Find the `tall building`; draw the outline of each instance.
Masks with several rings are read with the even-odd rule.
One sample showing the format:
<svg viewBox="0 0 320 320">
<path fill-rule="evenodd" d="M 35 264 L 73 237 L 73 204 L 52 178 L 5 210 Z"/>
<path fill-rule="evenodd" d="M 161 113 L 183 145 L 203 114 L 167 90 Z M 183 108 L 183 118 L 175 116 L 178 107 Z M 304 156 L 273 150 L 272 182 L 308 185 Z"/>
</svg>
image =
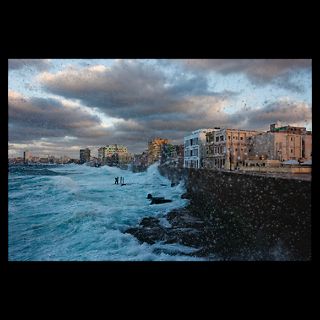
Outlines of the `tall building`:
<svg viewBox="0 0 320 320">
<path fill-rule="evenodd" d="M 165 144 L 168 144 L 169 139 L 165 139 L 157 137 L 153 139 L 148 142 L 148 165 L 150 165 L 157 161 L 159 161 L 161 158 L 161 152 Z"/>
<path fill-rule="evenodd" d="M 98 149 L 98 158 L 101 163 L 106 164 L 108 160 L 117 161 L 115 160 L 119 158 L 122 159 L 127 159 L 129 156 L 127 147 L 122 145 L 112 144 L 114 145 L 107 145 Z"/>
<path fill-rule="evenodd" d="M 193 131 L 191 135 L 184 137 L 184 168 L 202 168 L 204 164 L 204 161 L 206 149 L 206 134 L 214 131 L 219 129 L 215 128 L 213 129 L 200 129 Z"/>
<path fill-rule="evenodd" d="M 24 150 L 23 159 L 24 163 L 26 163 L 30 161 L 31 161 L 32 157 L 31 152 L 26 150 L 25 152 Z"/>
<path fill-rule="evenodd" d="M 90 161 L 90 149 L 86 148 L 87 149 L 80 149 L 80 163 L 82 164 Z"/>
<path fill-rule="evenodd" d="M 284 161 L 293 160 L 312 160 L 312 133 L 303 127 L 294 127 L 289 125 L 280 127 L 276 127 L 273 123 L 270 127 L 270 131 L 259 134 L 252 138 L 250 144 L 249 155 L 250 159 L 264 159 Z"/>
<path fill-rule="evenodd" d="M 251 137 L 259 134 L 259 131 L 224 128 L 207 133 L 206 138 L 207 143 L 206 150 L 205 163 L 204 167 L 211 169 L 215 168 L 219 169 L 223 168 L 228 169 L 236 168 L 237 164 L 243 163 L 247 159 L 249 151 L 248 145 L 249 145 Z"/>
<path fill-rule="evenodd" d="M 161 155 L 161 159 L 160 163 L 162 164 L 166 162 L 169 162 L 171 166 L 173 165 L 177 167 L 183 167 L 184 151 L 184 145 L 180 145 L 164 144 L 162 148 Z"/>
</svg>

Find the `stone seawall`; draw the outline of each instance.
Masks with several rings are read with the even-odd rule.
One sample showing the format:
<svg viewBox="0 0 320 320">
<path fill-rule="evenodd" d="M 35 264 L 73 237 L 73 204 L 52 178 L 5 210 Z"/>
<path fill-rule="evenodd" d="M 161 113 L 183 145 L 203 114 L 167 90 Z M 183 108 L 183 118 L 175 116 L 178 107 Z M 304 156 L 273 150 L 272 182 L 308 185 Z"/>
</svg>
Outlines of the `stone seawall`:
<svg viewBox="0 0 320 320">
<path fill-rule="evenodd" d="M 240 257 L 264 260 L 269 260 L 277 256 L 277 252 L 289 260 L 311 260 L 311 181 L 305 181 L 297 179 L 289 179 L 232 172 L 222 171 L 171 168 L 162 165 L 159 169 L 161 174 L 167 177 L 175 184 L 182 180 L 185 182 L 187 192 L 186 197 L 190 199 L 188 210 L 192 214 L 205 220 L 210 229 L 207 233 L 212 244 L 204 249 L 204 254 L 217 253 L 223 257 Z"/>
</svg>

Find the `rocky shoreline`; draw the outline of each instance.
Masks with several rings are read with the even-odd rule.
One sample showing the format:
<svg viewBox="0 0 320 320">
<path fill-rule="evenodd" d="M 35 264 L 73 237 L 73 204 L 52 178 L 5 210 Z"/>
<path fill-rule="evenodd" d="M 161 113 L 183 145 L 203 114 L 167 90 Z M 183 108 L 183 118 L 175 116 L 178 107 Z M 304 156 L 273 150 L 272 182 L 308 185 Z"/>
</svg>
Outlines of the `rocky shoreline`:
<svg viewBox="0 0 320 320">
<path fill-rule="evenodd" d="M 311 183 L 306 181 L 278 179 L 270 177 L 261 177 L 246 175 L 240 177 L 231 173 L 207 172 L 179 170 L 162 167 L 159 171 L 171 180 L 173 186 L 183 179 L 188 190 L 182 197 L 191 200 L 186 207 L 172 210 L 164 216 L 168 223 L 164 227 L 159 218 L 151 217 L 142 218 L 138 226 L 125 230 L 142 242 L 150 244 L 160 241 L 166 244 L 176 243 L 197 249 L 188 255 L 208 258 L 212 256 L 217 260 L 311 260 Z"/>
</svg>

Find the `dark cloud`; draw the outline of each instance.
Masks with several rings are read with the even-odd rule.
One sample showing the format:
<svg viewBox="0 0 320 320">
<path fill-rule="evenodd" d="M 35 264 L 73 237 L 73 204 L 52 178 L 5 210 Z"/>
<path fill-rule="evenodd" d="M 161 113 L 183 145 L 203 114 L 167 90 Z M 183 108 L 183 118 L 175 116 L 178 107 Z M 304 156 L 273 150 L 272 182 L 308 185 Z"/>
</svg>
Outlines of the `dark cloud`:
<svg viewBox="0 0 320 320">
<path fill-rule="evenodd" d="M 260 129 L 267 130 L 270 124 L 274 123 L 278 120 L 286 124 L 305 126 L 311 121 L 312 117 L 312 112 L 310 107 L 306 103 L 287 100 L 282 100 L 270 103 L 261 108 L 245 111 L 239 112 L 233 115 L 244 122 L 246 127 L 252 129 Z"/>
<path fill-rule="evenodd" d="M 40 76 L 40 81 L 43 85 L 45 89 L 51 93 L 57 94 L 67 98 L 80 99 L 85 105 L 97 107 L 104 111 L 107 115 L 118 118 L 127 119 L 132 119 L 157 115 L 162 114 L 172 114 L 178 112 L 184 112 L 183 102 L 186 98 L 196 96 L 219 97 L 220 99 L 237 94 L 229 91 L 218 93 L 208 90 L 208 81 L 206 77 L 201 75 L 187 77 L 175 72 L 173 75 L 167 76 L 163 71 L 152 66 L 136 62 L 130 62 L 122 61 L 115 64 L 112 68 L 96 67 L 83 68 L 78 70 L 74 69 L 68 69 L 58 73 L 54 74 L 45 73 Z"/>
<path fill-rule="evenodd" d="M 9 70 L 16 70 L 24 68 L 24 67 L 29 68 L 35 68 L 40 71 L 46 70 L 50 68 L 50 62 L 46 59 L 9 59 L 8 62 L 8 66 Z"/>
<path fill-rule="evenodd" d="M 9 113 L 9 141 L 14 141 L 16 142 L 28 140 L 39 139 L 45 137 L 62 137 L 66 136 L 87 137 L 94 139 L 101 136 L 107 136 L 108 132 L 101 125 L 101 121 L 98 117 L 93 115 L 77 106 L 69 106 L 56 99 L 48 98 L 26 98 L 10 90 L 8 99 Z"/>
<path fill-rule="evenodd" d="M 187 68 L 187 60 L 180 67 L 170 70 L 170 63 L 163 63 L 168 70 L 164 70 L 155 65 L 150 65 L 134 61 L 120 61 L 109 67 L 91 65 L 81 68 L 69 67 L 55 74 L 44 72 L 37 78 L 46 91 L 63 97 L 67 100 L 56 98 L 25 98 L 13 93 L 9 94 L 9 141 L 16 143 L 41 141 L 46 150 L 57 148 L 59 152 L 73 153 L 78 156 L 78 148 L 91 147 L 95 150 L 100 146 L 115 143 L 128 145 L 130 152 L 140 152 L 146 149 L 148 139 L 158 136 L 170 139 L 174 143 L 183 143 L 183 137 L 192 131 L 201 128 L 211 128 L 216 126 L 234 128 L 267 130 L 270 124 L 278 120 L 293 124 L 300 124 L 311 119 L 311 109 L 307 104 L 286 100 L 274 101 L 274 97 L 267 101 L 262 108 L 245 108 L 228 113 L 224 110 L 227 107 L 232 110 L 232 103 L 236 101 L 238 93 L 230 91 L 214 92 L 209 87 L 207 73 L 202 70 L 214 70 L 222 74 L 243 73 L 258 84 L 278 81 L 292 90 L 297 84 L 292 79 L 291 72 L 304 69 L 310 61 L 286 61 L 274 60 L 272 66 L 269 60 L 227 60 L 211 61 L 193 60 Z M 89 112 L 83 106 L 98 110 L 107 115 L 118 119 L 112 127 L 104 128 L 100 119 Z M 73 99 L 77 99 L 82 106 L 77 107 Z M 182 69 L 193 70 L 188 73 Z M 45 146 L 43 140 L 47 141 Z"/>
<path fill-rule="evenodd" d="M 189 60 L 180 60 L 181 64 L 188 69 L 196 71 L 207 72 L 214 71 L 223 75 L 239 73 L 246 75 L 251 82 L 256 85 L 264 85 L 270 83 L 295 91 L 303 89 L 299 85 L 292 82 L 291 77 L 297 72 L 303 70 L 307 70 L 311 71 L 311 59 L 191 59 Z"/>
</svg>

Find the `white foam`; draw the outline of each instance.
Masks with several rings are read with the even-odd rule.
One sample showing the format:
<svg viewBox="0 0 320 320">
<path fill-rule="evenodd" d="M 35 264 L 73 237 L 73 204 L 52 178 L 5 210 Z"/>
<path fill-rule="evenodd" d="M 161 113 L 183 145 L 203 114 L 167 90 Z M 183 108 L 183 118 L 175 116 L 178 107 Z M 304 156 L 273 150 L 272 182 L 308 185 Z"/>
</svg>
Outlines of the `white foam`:
<svg viewBox="0 0 320 320">
<path fill-rule="evenodd" d="M 185 191 L 183 183 L 171 188 L 171 182 L 166 178 L 160 175 L 157 164 L 150 166 L 146 172 L 134 173 L 114 167 L 105 166 L 98 168 L 82 165 L 71 164 L 49 169 L 56 172 L 68 174 L 64 175 L 43 177 L 31 186 L 30 181 L 26 180 L 22 190 L 33 190 L 25 200 L 20 193 L 11 215 L 12 231 L 19 225 L 20 230 L 10 236 L 19 237 L 19 232 L 27 231 L 30 236 L 28 249 L 21 246 L 20 256 L 17 254 L 19 247 L 9 251 L 16 257 L 28 260 L 130 260 L 138 261 L 153 260 L 197 260 L 198 258 L 183 255 L 189 250 L 171 245 L 159 244 L 154 245 L 142 244 L 133 236 L 123 232 L 129 227 L 136 226 L 143 217 L 150 216 L 161 217 L 172 209 L 185 206 L 189 201 L 180 197 Z M 31 225 L 38 224 L 37 218 L 46 225 L 47 232 L 42 234 L 38 231 L 36 239 L 34 235 L 35 230 L 30 231 L 27 224 L 19 224 L 19 217 L 27 213 L 35 219 Z M 173 200 L 172 202 L 159 205 L 150 205 L 150 201 L 146 198 L 148 193 Z M 115 176 L 124 177 L 126 186 L 114 185 Z M 160 247 L 165 250 L 157 253 L 153 250 Z M 169 254 L 170 251 L 178 250 L 180 254 Z M 165 219 L 161 219 L 161 223 L 168 225 Z M 29 211 L 25 213 L 22 209 L 27 207 Z"/>
</svg>

